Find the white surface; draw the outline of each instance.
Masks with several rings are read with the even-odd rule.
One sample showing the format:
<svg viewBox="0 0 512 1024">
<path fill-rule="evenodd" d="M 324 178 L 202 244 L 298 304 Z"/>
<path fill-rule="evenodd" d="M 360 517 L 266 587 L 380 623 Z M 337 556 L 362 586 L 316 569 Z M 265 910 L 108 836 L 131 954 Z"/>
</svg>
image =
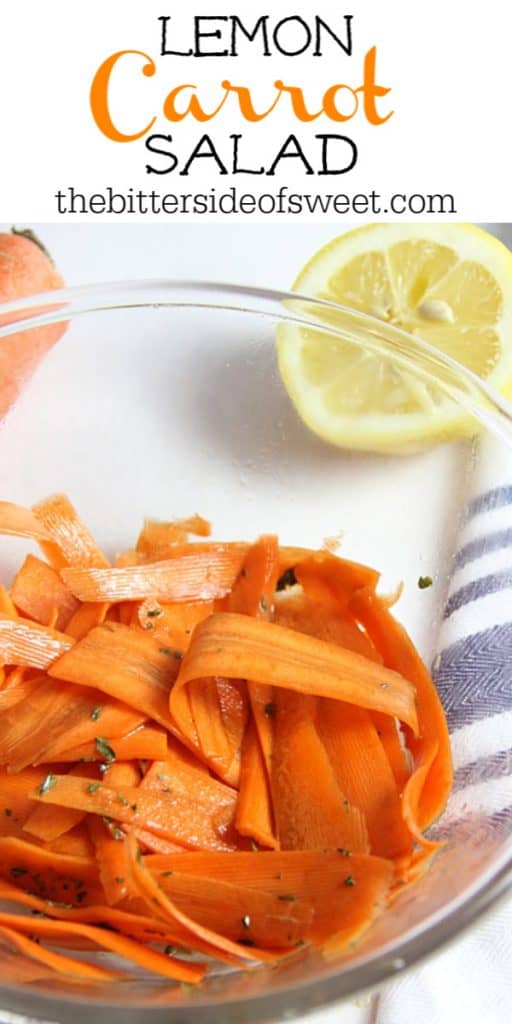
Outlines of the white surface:
<svg viewBox="0 0 512 1024">
<path fill-rule="evenodd" d="M 278 224 L 269 222 L 265 224 L 228 225 L 188 223 L 129 225 L 39 223 L 37 230 L 69 285 L 81 284 L 89 282 L 153 277 L 206 279 L 261 286 L 278 289 L 288 289 L 301 268 L 317 248 L 345 231 L 358 226 L 354 223 L 327 222 L 322 224 L 289 222 Z M 492 230 L 508 244 L 512 246 L 512 224 L 482 225 Z M 27 226 L 23 221 L 15 221 L 17 227 Z M 10 222 L 1 226 L 3 230 L 11 228 Z"/>
</svg>

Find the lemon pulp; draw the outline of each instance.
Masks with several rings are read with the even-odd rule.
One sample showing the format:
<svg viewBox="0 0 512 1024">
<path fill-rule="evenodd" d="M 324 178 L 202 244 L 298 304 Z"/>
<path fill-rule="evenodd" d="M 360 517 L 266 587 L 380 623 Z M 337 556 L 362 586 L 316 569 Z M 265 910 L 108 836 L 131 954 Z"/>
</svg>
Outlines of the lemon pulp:
<svg viewBox="0 0 512 1024">
<path fill-rule="evenodd" d="M 293 284 L 296 291 L 332 301 L 372 315 L 408 331 L 464 365 L 505 393 L 512 378 L 512 254 L 496 239 L 477 228 L 466 224 L 426 225 L 374 224 L 339 237 L 315 254 Z M 278 357 L 282 379 L 301 417 L 319 435 L 340 446 L 377 451 L 406 452 L 473 431 L 475 425 L 448 400 L 441 389 L 400 368 L 392 357 L 377 355 L 360 344 L 329 337 L 321 332 L 283 325 L 278 332 Z"/>
</svg>

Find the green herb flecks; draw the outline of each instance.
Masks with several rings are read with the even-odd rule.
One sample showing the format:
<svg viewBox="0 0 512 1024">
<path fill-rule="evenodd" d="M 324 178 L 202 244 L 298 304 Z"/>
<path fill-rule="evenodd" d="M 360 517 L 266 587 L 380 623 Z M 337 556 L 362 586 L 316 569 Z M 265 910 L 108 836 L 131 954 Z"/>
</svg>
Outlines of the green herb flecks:
<svg viewBox="0 0 512 1024">
<path fill-rule="evenodd" d="M 115 751 L 111 747 L 106 739 L 102 737 L 96 737 L 95 742 L 97 751 L 107 764 L 113 763 L 116 759 Z"/>
<path fill-rule="evenodd" d="M 13 878 L 18 878 L 23 876 L 27 874 L 27 869 L 22 867 L 15 867 L 10 868 L 10 873 Z"/>
<path fill-rule="evenodd" d="M 282 574 L 277 583 L 276 590 L 281 591 L 295 585 L 297 581 L 294 569 L 293 568 L 289 568 Z"/>
<path fill-rule="evenodd" d="M 93 721 L 98 721 L 102 713 L 103 709 L 100 705 L 92 710 L 90 717 Z"/>
<path fill-rule="evenodd" d="M 419 589 L 426 589 L 432 585 L 433 581 L 432 577 L 428 576 L 420 576 L 418 579 L 418 585 Z"/>
</svg>

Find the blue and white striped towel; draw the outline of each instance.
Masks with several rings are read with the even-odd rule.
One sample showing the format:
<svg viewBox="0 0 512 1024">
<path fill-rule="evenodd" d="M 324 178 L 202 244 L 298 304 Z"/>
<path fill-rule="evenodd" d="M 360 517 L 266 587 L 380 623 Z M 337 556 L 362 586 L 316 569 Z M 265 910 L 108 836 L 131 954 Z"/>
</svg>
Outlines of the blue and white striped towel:
<svg viewBox="0 0 512 1024">
<path fill-rule="evenodd" d="M 440 636 L 439 654 L 434 664 L 436 683 L 449 719 L 455 768 L 455 789 L 449 808 L 450 817 L 462 812 L 465 803 L 490 815 L 501 815 L 512 808 L 512 455 L 487 438 L 481 440 L 477 490 L 469 505 L 462 531 Z M 512 1017 L 512 901 L 508 902 L 448 950 L 383 990 L 373 1007 L 372 1020 L 378 1024 L 506 1024 Z M 478 762 L 478 782 L 471 784 L 475 762 Z"/>
</svg>

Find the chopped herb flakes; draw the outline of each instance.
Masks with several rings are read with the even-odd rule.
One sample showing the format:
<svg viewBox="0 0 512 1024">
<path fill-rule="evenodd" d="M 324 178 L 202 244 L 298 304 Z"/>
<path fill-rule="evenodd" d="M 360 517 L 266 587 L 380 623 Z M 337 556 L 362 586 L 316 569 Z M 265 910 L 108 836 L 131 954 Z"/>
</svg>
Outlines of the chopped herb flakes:
<svg viewBox="0 0 512 1024">
<path fill-rule="evenodd" d="M 98 721 L 102 713 L 103 708 L 101 706 L 97 706 L 99 707 L 94 708 L 90 715 L 90 718 L 94 721 Z"/>
<path fill-rule="evenodd" d="M 27 869 L 20 867 L 13 867 L 10 869 L 10 873 L 13 878 L 21 877 L 27 874 Z"/>
<path fill-rule="evenodd" d="M 289 587 L 294 586 L 297 582 L 295 572 L 293 568 L 289 568 L 282 574 L 277 583 L 276 591 L 281 591 Z"/>
<path fill-rule="evenodd" d="M 297 898 L 295 895 L 291 894 L 281 894 L 277 896 L 279 900 L 285 902 L 295 902 Z"/>
<path fill-rule="evenodd" d="M 163 609 L 159 607 L 158 608 L 154 608 L 147 610 L 147 616 L 151 618 L 155 618 L 161 616 L 163 613 Z"/>
<path fill-rule="evenodd" d="M 173 651 L 170 648 L 166 647 L 161 647 L 160 649 L 159 647 L 159 652 L 164 655 L 169 656 L 169 657 L 173 655 Z"/>
<path fill-rule="evenodd" d="M 347 857 L 351 856 L 351 852 L 347 849 L 343 848 L 338 848 L 337 851 L 339 853 L 343 856 Z"/>
<path fill-rule="evenodd" d="M 356 885 L 355 878 L 354 880 L 353 876 L 349 875 L 344 880 L 344 885 L 348 887 L 352 887 Z"/>
<path fill-rule="evenodd" d="M 95 742 L 97 751 L 104 760 L 108 763 L 114 762 L 116 758 L 115 752 L 104 737 L 96 737 Z"/>
<path fill-rule="evenodd" d="M 44 795 L 57 784 L 57 779 L 55 775 L 48 773 L 45 778 L 41 784 L 38 791 L 40 795 Z"/>
<path fill-rule="evenodd" d="M 418 585 L 419 589 L 425 589 L 433 585 L 433 581 L 432 577 L 428 576 L 420 576 L 418 579 Z"/>
<path fill-rule="evenodd" d="M 98 782 L 93 782 L 87 786 L 87 793 L 94 794 L 101 786 L 102 785 Z"/>
<path fill-rule="evenodd" d="M 9 808 L 5 808 L 4 811 L 5 816 L 9 817 L 12 816 L 12 810 Z"/>
<path fill-rule="evenodd" d="M 123 885 L 125 882 L 125 880 L 123 876 L 115 876 L 115 882 L 120 885 Z"/>
<path fill-rule="evenodd" d="M 277 709 L 276 703 L 271 702 L 264 705 L 264 712 L 265 716 L 270 717 L 274 717 Z"/>
</svg>

